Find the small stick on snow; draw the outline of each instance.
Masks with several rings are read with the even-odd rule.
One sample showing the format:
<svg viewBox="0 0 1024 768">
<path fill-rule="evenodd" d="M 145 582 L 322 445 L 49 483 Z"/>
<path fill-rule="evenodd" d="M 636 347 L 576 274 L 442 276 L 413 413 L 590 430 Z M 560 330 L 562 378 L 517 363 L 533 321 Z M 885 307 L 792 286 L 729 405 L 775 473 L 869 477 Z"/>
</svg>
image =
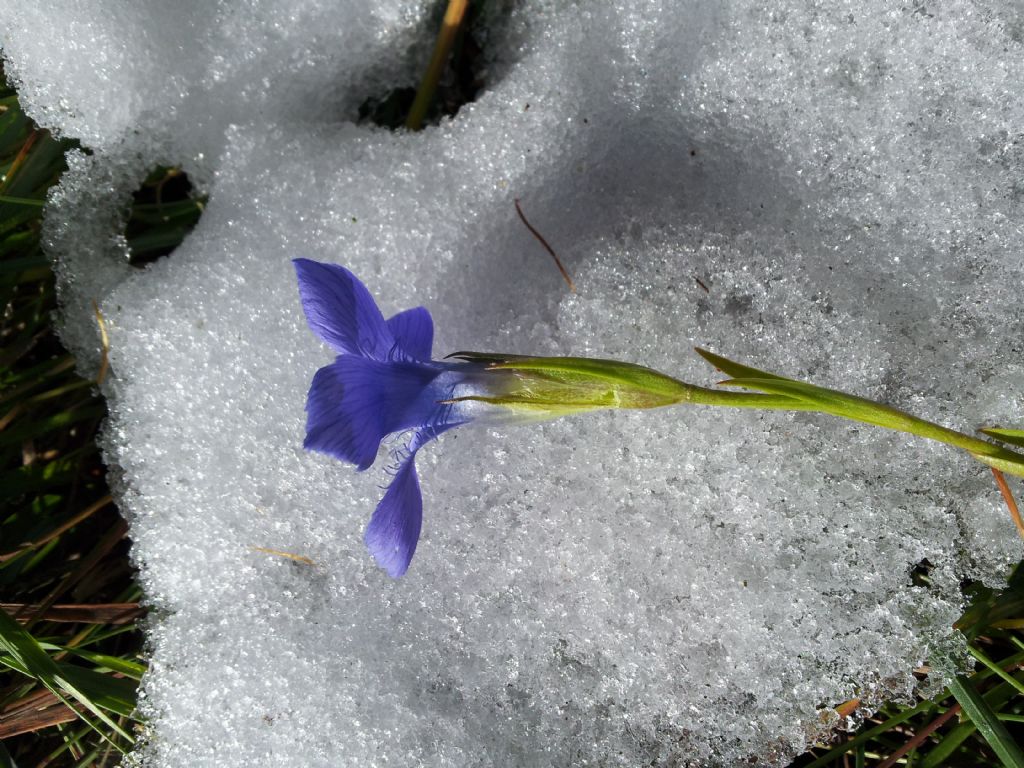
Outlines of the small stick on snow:
<svg viewBox="0 0 1024 768">
<path fill-rule="evenodd" d="M 1009 487 L 1002 473 L 996 468 L 992 467 L 991 469 L 1004 500 L 1008 507 L 1011 516 L 1021 536 L 1024 537 L 1024 523 L 1017 505 Z"/>
<path fill-rule="evenodd" d="M 543 236 L 529 223 L 521 209 L 519 199 L 515 198 L 514 203 L 518 216 L 527 228 L 542 245 L 552 257 L 562 276 L 568 285 L 571 292 L 576 292 L 576 288 L 572 279 L 559 258 Z"/>
</svg>

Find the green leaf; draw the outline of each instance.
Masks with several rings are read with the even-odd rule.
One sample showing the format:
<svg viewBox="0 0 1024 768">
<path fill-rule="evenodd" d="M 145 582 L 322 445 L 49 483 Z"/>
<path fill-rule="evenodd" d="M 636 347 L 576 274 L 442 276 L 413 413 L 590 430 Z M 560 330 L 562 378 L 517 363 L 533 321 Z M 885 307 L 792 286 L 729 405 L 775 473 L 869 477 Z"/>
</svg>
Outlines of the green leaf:
<svg viewBox="0 0 1024 768">
<path fill-rule="evenodd" d="M 202 212 L 205 201 L 193 199 L 160 203 L 137 204 L 132 207 L 131 218 L 133 222 L 159 225 L 179 220 L 183 223 L 195 224 Z"/>
<path fill-rule="evenodd" d="M 785 381 L 796 382 L 791 379 L 750 367 L 715 354 L 703 348 L 695 347 L 695 351 L 713 366 L 730 376 L 734 378 L 742 378 Z"/>
<path fill-rule="evenodd" d="M 41 680 L 52 680 L 60 674 L 57 665 L 30 634 L 4 611 L 0 611 L 0 651 L 7 653 L 12 662 L 10 666 L 18 671 Z"/>
<path fill-rule="evenodd" d="M 950 690 L 968 716 L 1007 768 L 1024 768 L 1024 756 L 1016 742 L 1010 735 L 989 704 L 978 692 L 967 678 L 957 675 L 950 683 Z"/>
<path fill-rule="evenodd" d="M 1021 447 L 1024 447 L 1024 430 L 996 428 L 983 428 L 977 431 L 979 431 L 1005 443 Z"/>
</svg>

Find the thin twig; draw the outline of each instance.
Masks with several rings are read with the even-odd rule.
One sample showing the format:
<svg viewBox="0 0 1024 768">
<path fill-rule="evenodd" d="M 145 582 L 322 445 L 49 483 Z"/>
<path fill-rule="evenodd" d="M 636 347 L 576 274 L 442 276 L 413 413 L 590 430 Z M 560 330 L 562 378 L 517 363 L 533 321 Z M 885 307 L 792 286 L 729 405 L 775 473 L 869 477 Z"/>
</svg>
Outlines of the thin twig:
<svg viewBox="0 0 1024 768">
<path fill-rule="evenodd" d="M 464 19 L 469 0 L 449 0 L 433 53 L 406 120 L 406 128 L 415 131 L 421 128 L 434 96 L 437 86 L 448 60 L 453 44 Z"/>
<path fill-rule="evenodd" d="M 1024 523 L 1017 505 L 1009 487 L 1002 473 L 997 469 L 993 467 L 991 469 L 1001 493 L 1008 508 L 1011 516 L 1021 536 L 1024 537 Z"/>
<path fill-rule="evenodd" d="M 520 206 L 520 201 L 516 198 L 514 204 L 518 215 L 522 222 L 547 251 L 553 259 L 562 276 L 568 285 L 571 292 L 576 292 L 576 287 L 571 277 L 559 258 L 543 236 L 528 222 Z"/>
</svg>

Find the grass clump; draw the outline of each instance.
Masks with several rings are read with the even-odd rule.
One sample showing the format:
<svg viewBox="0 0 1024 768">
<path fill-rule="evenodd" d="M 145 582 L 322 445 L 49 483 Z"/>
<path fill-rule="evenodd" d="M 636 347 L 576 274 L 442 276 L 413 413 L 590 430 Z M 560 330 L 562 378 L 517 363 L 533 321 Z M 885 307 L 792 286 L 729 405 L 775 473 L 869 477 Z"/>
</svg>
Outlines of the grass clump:
<svg viewBox="0 0 1024 768">
<path fill-rule="evenodd" d="M 136 741 L 138 722 L 135 711 L 138 682 L 144 673 L 141 595 L 129 557 L 128 527 L 113 503 L 95 436 L 107 410 L 94 382 L 76 375 L 74 358 L 63 348 L 51 324 L 56 304 L 54 275 L 39 243 L 45 194 L 65 169 L 64 154 L 75 143 L 57 140 L 31 123 L 0 73 L 0 427 L 0 766 L 112 766 Z M 142 264 L 171 251 L 197 221 L 203 202 L 191 199 L 187 179 L 173 169 L 157 169 L 136 194 L 126 235 L 135 261 Z"/>
</svg>

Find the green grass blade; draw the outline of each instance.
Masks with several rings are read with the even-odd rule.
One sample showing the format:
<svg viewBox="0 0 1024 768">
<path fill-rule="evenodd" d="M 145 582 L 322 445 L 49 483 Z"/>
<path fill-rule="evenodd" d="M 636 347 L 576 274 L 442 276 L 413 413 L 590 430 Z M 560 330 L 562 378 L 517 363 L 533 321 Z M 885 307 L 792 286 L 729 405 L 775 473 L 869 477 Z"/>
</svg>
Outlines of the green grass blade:
<svg viewBox="0 0 1024 768">
<path fill-rule="evenodd" d="M 1000 666 L 987 657 L 988 656 L 974 646 L 969 646 L 968 649 L 972 656 L 983 664 L 989 669 L 1024 696 L 1024 683 L 1018 680 L 1008 673 Z"/>
<path fill-rule="evenodd" d="M 13 660 L 15 668 L 40 680 L 51 680 L 59 674 L 58 666 L 30 634 L 4 611 L 0 611 L 0 650 L 7 654 Z"/>
<path fill-rule="evenodd" d="M 118 657 L 85 650 L 78 648 L 61 648 L 69 653 L 91 662 L 101 669 L 107 669 L 121 674 L 136 681 L 140 680 L 147 669 L 146 665 Z M 134 694 L 123 701 L 130 701 L 134 706 Z M 134 693 L 134 685 L 131 689 Z"/>
<path fill-rule="evenodd" d="M 5 195 L 0 195 L 0 203 L 7 203 L 15 205 L 30 206 L 41 208 L 45 205 L 45 200 L 27 198 Z"/>
<path fill-rule="evenodd" d="M 1024 447 L 1024 430 L 996 428 L 983 428 L 977 431 L 979 431 L 996 439 L 1009 444 L 1017 446 Z"/>
<path fill-rule="evenodd" d="M 106 715 L 88 693 L 92 693 L 113 711 L 119 711 L 113 707 L 123 708 L 123 696 L 116 691 L 117 684 L 100 683 L 93 678 L 97 673 L 79 668 L 69 672 L 70 665 L 59 665 L 47 654 L 30 633 L 4 612 L 0 610 L 0 651 L 8 654 L 11 662 L 8 666 L 35 679 L 69 707 L 68 698 L 76 700 L 104 723 L 110 729 L 130 744 L 133 740 L 129 734 Z M 125 750 L 99 727 L 86 720 L 100 736 L 113 744 L 120 751 Z"/>
<path fill-rule="evenodd" d="M 950 683 L 951 692 L 1006 768 L 1024 768 L 1024 755 L 1015 741 L 1010 735 L 991 707 L 964 676 L 956 676 Z"/>
<path fill-rule="evenodd" d="M 92 702 L 95 707 L 128 717 L 135 711 L 135 703 L 136 681 L 130 678 L 119 678 L 90 669 L 65 663 L 58 663 L 61 677 L 74 690 L 80 691 Z"/>
</svg>

